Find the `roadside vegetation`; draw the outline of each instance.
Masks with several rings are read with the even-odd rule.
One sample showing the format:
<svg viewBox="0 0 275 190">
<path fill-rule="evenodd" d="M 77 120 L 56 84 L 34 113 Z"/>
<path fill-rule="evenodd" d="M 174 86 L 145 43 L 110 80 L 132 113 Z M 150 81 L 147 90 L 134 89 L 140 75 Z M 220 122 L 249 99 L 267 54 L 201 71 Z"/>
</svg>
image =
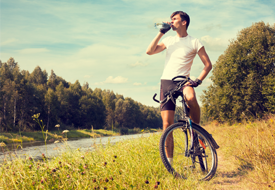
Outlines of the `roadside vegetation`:
<svg viewBox="0 0 275 190">
<path fill-rule="evenodd" d="M 97 129 L 91 129 L 69 130 L 69 133 L 65 134 L 67 135 L 67 140 L 71 140 L 83 138 L 96 138 L 106 136 L 114 136 L 131 134 L 146 133 L 156 132 L 160 130 L 156 129 L 152 129 L 146 128 L 148 129 L 133 128 L 135 129 L 117 129 L 113 130 Z M 4 142 L 6 144 L 14 144 L 30 142 L 44 142 L 43 133 L 42 131 L 36 131 L 34 132 L 27 132 L 15 133 L 11 132 L 7 133 L 1 133 L 0 136 L 0 142 Z M 64 138 L 64 133 L 61 133 L 64 131 L 60 131 L 56 130 L 55 131 L 51 131 L 47 132 L 47 143 L 52 143 L 56 141 L 57 140 Z"/>
<path fill-rule="evenodd" d="M 270 189 L 275 188 L 275 116 L 270 116 L 264 120 L 230 125 L 213 122 L 205 127 L 214 137 L 220 146 L 218 150 L 219 162 L 218 169 L 216 175 L 212 180 L 207 182 L 201 181 L 175 179 L 167 172 L 162 163 L 159 155 L 158 144 L 161 133 L 152 134 L 150 137 L 143 137 L 139 139 L 127 140 L 113 144 L 109 144 L 104 147 L 100 145 L 94 145 L 95 151 L 84 152 L 79 150 L 73 150 L 69 149 L 60 156 L 48 159 L 49 155 L 45 153 L 41 154 L 42 160 L 33 160 L 31 154 L 25 159 L 17 159 L 13 161 L 1 161 L 0 168 L 0 188 L 7 189 Z M 5 149 L 3 142 L 0 148 Z"/>
</svg>

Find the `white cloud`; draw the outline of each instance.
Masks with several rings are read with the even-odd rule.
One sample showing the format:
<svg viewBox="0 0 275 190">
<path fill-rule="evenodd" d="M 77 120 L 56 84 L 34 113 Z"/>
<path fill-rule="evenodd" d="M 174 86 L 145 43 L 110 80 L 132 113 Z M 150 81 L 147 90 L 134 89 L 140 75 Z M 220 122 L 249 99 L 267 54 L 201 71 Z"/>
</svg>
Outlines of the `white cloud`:
<svg viewBox="0 0 275 190">
<path fill-rule="evenodd" d="M 116 76 L 118 77 L 113 78 L 113 76 L 109 76 L 105 81 L 104 83 L 108 83 L 117 84 L 126 83 L 128 80 L 128 78 L 125 78 L 121 76 Z"/>
<path fill-rule="evenodd" d="M 84 78 L 90 78 L 92 76 L 88 75 L 84 75 Z"/>
<path fill-rule="evenodd" d="M 2 42 L 1 41 L 1 46 L 4 46 L 12 43 L 18 41 L 18 40 L 14 38 L 11 38 L 6 40 Z"/>
<path fill-rule="evenodd" d="M 135 86 L 139 86 L 143 84 L 141 83 L 136 82 L 132 84 Z"/>
<path fill-rule="evenodd" d="M 137 62 L 130 65 L 132 67 L 143 66 L 147 66 L 149 64 L 147 63 L 143 63 L 139 61 L 137 61 Z"/>
<path fill-rule="evenodd" d="M 224 51 L 226 48 L 229 42 L 228 43 L 227 39 L 218 38 L 214 38 L 210 36 L 207 35 L 207 36 L 200 37 L 202 38 L 200 39 L 202 43 L 206 48 L 207 50 L 212 51 Z"/>
<path fill-rule="evenodd" d="M 19 53 L 24 54 L 31 54 L 42 53 L 50 51 L 49 50 L 45 48 L 25 48 L 27 49 L 18 50 Z"/>
</svg>

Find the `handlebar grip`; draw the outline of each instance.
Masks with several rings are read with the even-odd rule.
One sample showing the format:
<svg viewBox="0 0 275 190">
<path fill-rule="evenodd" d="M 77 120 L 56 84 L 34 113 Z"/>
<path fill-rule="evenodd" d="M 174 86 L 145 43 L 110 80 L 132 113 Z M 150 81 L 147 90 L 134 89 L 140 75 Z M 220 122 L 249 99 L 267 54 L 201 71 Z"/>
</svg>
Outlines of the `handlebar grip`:
<svg viewBox="0 0 275 190">
<path fill-rule="evenodd" d="M 157 93 L 155 93 L 153 97 L 153 100 L 157 102 L 158 103 L 160 103 L 160 101 L 155 98 L 157 95 Z"/>
</svg>

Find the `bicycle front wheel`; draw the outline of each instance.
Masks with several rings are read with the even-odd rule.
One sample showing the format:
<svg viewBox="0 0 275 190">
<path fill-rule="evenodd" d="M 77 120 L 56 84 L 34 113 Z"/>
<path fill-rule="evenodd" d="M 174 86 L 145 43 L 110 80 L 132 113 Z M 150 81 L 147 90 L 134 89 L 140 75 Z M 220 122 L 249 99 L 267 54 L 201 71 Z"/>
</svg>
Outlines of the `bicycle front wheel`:
<svg viewBox="0 0 275 190">
<path fill-rule="evenodd" d="M 184 178 L 185 179 L 190 178 L 201 180 L 210 180 L 214 175 L 216 171 L 218 162 L 217 155 L 215 148 L 212 146 L 211 141 L 208 136 L 205 132 L 201 127 L 197 125 L 192 123 L 192 127 L 193 133 L 191 134 L 190 131 L 189 124 L 185 122 L 178 122 L 168 127 L 163 133 L 161 137 L 159 146 L 160 154 L 163 163 L 167 170 L 171 173 L 176 177 Z M 191 135 L 194 136 L 194 147 L 190 150 L 191 140 Z M 170 158 L 174 158 L 172 163 Z"/>
</svg>

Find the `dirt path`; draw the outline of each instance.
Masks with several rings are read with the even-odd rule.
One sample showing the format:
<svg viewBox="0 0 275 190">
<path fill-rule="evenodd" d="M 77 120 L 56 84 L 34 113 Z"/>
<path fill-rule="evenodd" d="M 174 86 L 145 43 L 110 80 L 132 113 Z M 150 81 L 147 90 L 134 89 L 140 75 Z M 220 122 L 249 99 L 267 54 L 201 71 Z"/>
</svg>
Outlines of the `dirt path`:
<svg viewBox="0 0 275 190">
<path fill-rule="evenodd" d="M 241 183 L 241 180 L 243 176 L 243 173 L 230 162 L 231 159 L 235 159 L 233 158 L 229 159 L 224 156 L 221 151 L 217 150 L 218 156 L 218 166 L 217 175 L 213 180 L 212 182 L 215 187 L 215 189 L 223 190 L 232 189 L 243 189 L 243 187 Z"/>
</svg>

